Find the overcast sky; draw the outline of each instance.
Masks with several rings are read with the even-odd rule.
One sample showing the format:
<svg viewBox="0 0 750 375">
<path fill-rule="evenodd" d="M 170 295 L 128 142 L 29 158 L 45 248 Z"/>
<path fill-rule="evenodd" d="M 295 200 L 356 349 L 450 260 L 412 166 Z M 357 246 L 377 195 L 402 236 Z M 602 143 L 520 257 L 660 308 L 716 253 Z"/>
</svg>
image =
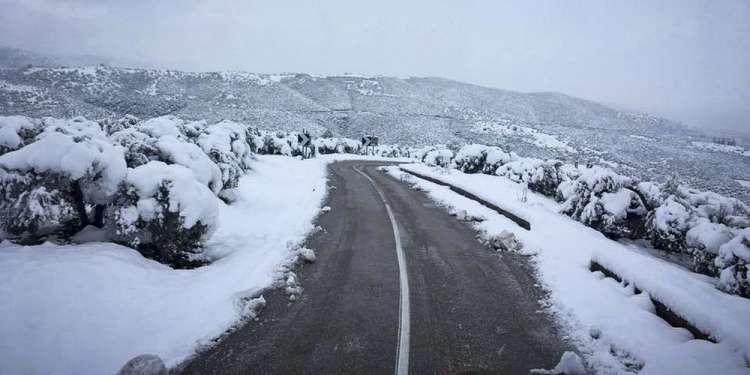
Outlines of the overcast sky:
<svg viewBox="0 0 750 375">
<path fill-rule="evenodd" d="M 55 54 L 91 54 L 144 61 L 159 66 L 188 70 L 244 70 L 256 72 L 359 73 L 404 76 L 440 76 L 495 87 L 523 91 L 557 91 L 627 108 L 651 112 L 690 124 L 711 128 L 731 128 L 750 133 L 750 0 L 690 1 L 406 1 L 377 0 L 365 3 L 349 0 L 287 1 L 283 0 L 237 1 L 0 0 L 0 44 Z"/>
</svg>

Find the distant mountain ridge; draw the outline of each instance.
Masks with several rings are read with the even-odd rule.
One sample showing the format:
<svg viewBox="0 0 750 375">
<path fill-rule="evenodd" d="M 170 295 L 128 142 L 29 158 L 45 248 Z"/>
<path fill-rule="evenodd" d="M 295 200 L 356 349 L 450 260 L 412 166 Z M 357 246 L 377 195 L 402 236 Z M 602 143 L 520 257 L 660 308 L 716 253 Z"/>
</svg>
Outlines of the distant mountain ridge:
<svg viewBox="0 0 750 375">
<path fill-rule="evenodd" d="M 135 61 L 131 61 L 120 59 L 116 59 L 93 55 L 73 55 L 65 56 L 46 54 L 10 47 L 0 46 L 0 67 L 12 67 L 19 68 L 28 66 L 53 68 L 64 67 L 74 67 L 104 65 L 114 65 L 147 68 L 153 68 L 153 66 Z"/>
<path fill-rule="evenodd" d="M 692 146 L 693 141 L 711 141 L 707 135 L 660 117 L 617 110 L 595 102 L 557 93 L 523 93 L 468 84 L 442 78 L 426 77 L 397 78 L 393 77 L 346 75 L 324 77 L 305 74 L 258 74 L 243 72 L 218 72 L 196 73 L 167 70 L 120 68 L 105 65 L 67 68 L 18 65 L 21 57 L 9 59 L 15 63 L 0 69 L 0 114 L 68 117 L 81 115 L 90 118 L 114 117 L 129 114 L 145 117 L 173 114 L 187 119 L 234 120 L 267 129 L 308 130 L 315 134 L 330 130 L 336 135 L 356 138 L 364 134 L 377 134 L 383 142 L 420 145 L 476 142 L 499 145 L 527 156 L 606 164 L 623 172 L 651 179 L 664 179 L 673 174 L 696 187 L 710 189 L 750 201 L 750 191 L 735 180 L 750 180 L 747 156 L 718 152 Z M 740 140 L 740 147 L 750 148 L 746 140 Z"/>
</svg>

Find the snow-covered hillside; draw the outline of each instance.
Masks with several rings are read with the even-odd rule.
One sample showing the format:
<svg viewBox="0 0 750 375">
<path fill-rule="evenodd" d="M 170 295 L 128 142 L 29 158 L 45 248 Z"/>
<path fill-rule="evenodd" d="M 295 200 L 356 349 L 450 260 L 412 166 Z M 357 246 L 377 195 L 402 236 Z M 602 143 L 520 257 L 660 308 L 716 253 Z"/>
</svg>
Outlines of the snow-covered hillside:
<svg viewBox="0 0 750 375">
<path fill-rule="evenodd" d="M 333 134 L 357 139 L 364 134 L 376 134 L 385 142 L 411 145 L 473 143 L 494 144 L 530 156 L 585 162 L 604 160 L 647 179 L 664 179 L 673 174 L 690 185 L 716 191 L 750 201 L 750 193 L 736 183 L 735 179 L 750 180 L 747 155 L 735 153 L 720 153 L 693 146 L 692 142 L 708 141 L 707 136 L 664 119 L 648 115 L 624 112 L 593 102 L 555 93 L 523 93 L 489 88 L 438 78 L 365 76 L 349 75 L 323 77 L 304 74 L 258 74 L 239 72 L 194 73 L 166 70 L 127 69 L 104 66 L 76 68 L 7 67 L 0 69 L 0 114 L 67 117 L 81 115 L 91 118 L 118 117 L 129 114 L 145 118 L 173 113 L 187 119 L 227 120 L 240 121 L 264 129 L 300 130 L 304 128 L 318 135 L 330 129 Z"/>
</svg>

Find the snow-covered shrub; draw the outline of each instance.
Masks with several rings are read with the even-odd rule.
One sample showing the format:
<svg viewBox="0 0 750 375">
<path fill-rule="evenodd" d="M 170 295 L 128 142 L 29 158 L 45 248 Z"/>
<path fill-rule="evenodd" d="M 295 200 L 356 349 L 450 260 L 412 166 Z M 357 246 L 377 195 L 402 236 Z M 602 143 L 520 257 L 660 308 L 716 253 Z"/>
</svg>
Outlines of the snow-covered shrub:
<svg viewBox="0 0 750 375">
<path fill-rule="evenodd" d="M 662 192 L 659 184 L 648 181 L 640 182 L 634 186 L 634 190 L 638 193 L 642 200 L 645 206 L 650 210 L 652 210 L 659 206 L 663 201 Z"/>
<path fill-rule="evenodd" d="M 432 166 L 436 166 L 445 168 L 449 167 L 450 164 L 453 157 L 453 152 L 447 148 L 441 147 L 427 149 L 421 158 L 422 162 L 428 165 Z"/>
<path fill-rule="evenodd" d="M 277 132 L 273 133 L 262 133 L 262 137 L 257 152 L 261 154 L 280 155 L 293 156 L 293 148 L 291 144 L 291 137 L 287 134 L 283 132 Z M 296 136 L 294 140 L 296 144 Z"/>
<path fill-rule="evenodd" d="M 169 135 L 161 137 L 157 142 L 156 145 L 160 152 L 161 157 L 160 159 L 168 163 L 184 166 L 192 171 L 196 180 L 205 185 L 213 192 L 217 194 L 225 187 L 220 167 L 210 159 L 208 155 L 198 146 L 192 143 L 181 141 L 173 136 Z"/>
<path fill-rule="evenodd" d="M 494 174 L 498 168 L 507 163 L 517 159 L 516 154 L 508 153 L 497 147 L 481 145 L 482 144 L 469 144 L 460 148 L 453 159 L 453 164 L 454 168 L 458 169 L 465 173 L 476 173 L 481 172 L 487 174 Z"/>
<path fill-rule="evenodd" d="M 315 149 L 317 154 L 329 154 L 340 153 L 339 147 L 339 143 L 338 139 L 334 138 L 317 138 L 312 140 L 312 145 Z"/>
<path fill-rule="evenodd" d="M 40 121 L 21 116 L 0 116 L 0 155 L 16 150 L 29 143 L 33 142 L 36 136 L 43 130 L 43 126 Z"/>
<path fill-rule="evenodd" d="M 173 115 L 168 115 L 149 119 L 138 124 L 139 130 L 155 138 L 170 135 L 182 140 L 195 139 L 204 131 L 207 126 L 206 121 L 187 122 Z"/>
<path fill-rule="evenodd" d="M 173 119 L 158 118 L 158 121 L 147 121 L 114 133 L 110 137 L 113 142 L 123 147 L 125 151 L 125 157 L 128 167 L 133 168 L 143 165 L 151 161 L 160 161 L 171 164 L 178 164 L 193 170 L 196 179 L 210 188 L 217 195 L 225 186 L 222 170 L 209 156 L 202 148 L 187 140 L 191 139 L 200 141 L 199 135 L 193 127 L 185 125 L 178 121 L 169 121 Z M 207 145 L 210 140 L 206 140 Z"/>
<path fill-rule="evenodd" d="M 200 135 L 196 141 L 199 146 L 218 167 L 220 169 L 222 184 L 222 189 L 228 189 L 235 188 L 238 184 L 239 178 L 250 169 L 254 157 L 253 152 L 253 131 L 244 125 L 228 121 L 224 121 L 209 127 Z"/>
<path fill-rule="evenodd" d="M 700 272 L 712 273 L 712 260 L 715 256 L 719 245 L 727 240 L 730 232 L 750 226 L 750 210 L 747 205 L 736 199 L 722 196 L 712 192 L 702 192 L 680 185 L 674 178 L 663 184 L 639 183 L 636 188 L 651 208 L 646 225 L 647 235 L 656 248 L 674 252 L 688 252 L 691 256 L 694 269 Z"/>
<path fill-rule="evenodd" d="M 647 211 L 640 198 L 634 191 L 626 188 L 622 188 L 612 193 L 602 193 L 600 197 L 592 196 L 590 201 L 583 209 L 580 215 L 579 220 L 586 225 L 596 229 L 609 237 L 618 238 L 630 238 L 634 239 L 642 236 L 644 231 L 644 225 Z"/>
<path fill-rule="evenodd" d="M 577 168 L 577 172 L 570 169 L 558 170 L 558 176 L 562 180 L 556 191 L 557 199 L 564 202 L 562 208 L 563 213 L 611 237 L 619 238 L 623 237 L 637 238 L 642 235 L 647 214 L 647 210 L 640 197 L 632 188 L 634 184 L 631 178 L 620 175 L 609 169 L 597 166 L 589 168 Z M 567 179 L 575 176 L 577 173 L 578 177 L 574 179 Z"/>
<path fill-rule="evenodd" d="M 484 168 L 486 160 L 488 146 L 477 144 L 470 144 L 462 147 L 457 151 L 455 156 L 453 159 L 453 167 L 465 173 L 475 173 L 482 172 Z"/>
<path fill-rule="evenodd" d="M 733 230 L 723 224 L 713 223 L 708 219 L 703 217 L 699 217 L 688 224 L 690 228 L 686 233 L 686 240 L 687 251 L 690 256 L 690 266 L 693 271 L 715 276 L 720 270 L 715 267 L 714 260 L 718 254 L 721 246 L 732 239 L 735 234 Z"/>
<path fill-rule="evenodd" d="M 362 146 L 360 141 L 354 139 L 348 138 L 340 138 L 337 147 L 338 153 L 360 153 Z"/>
<path fill-rule="evenodd" d="M 113 237 L 117 242 L 136 248 L 146 256 L 177 267 L 185 267 L 193 264 L 195 254 L 199 253 L 200 245 L 214 232 L 218 214 L 218 200 L 205 185 L 196 181 L 192 171 L 180 165 L 169 165 L 159 161 L 152 161 L 133 169 L 129 169 L 125 181 L 120 185 L 119 193 L 112 205 L 113 212 L 107 218 L 108 226 L 114 230 Z"/>
<path fill-rule="evenodd" d="M 515 153 L 503 151 L 501 148 L 495 147 L 487 147 L 485 150 L 485 158 L 483 167 L 482 172 L 486 174 L 495 174 L 498 168 L 505 164 L 514 160 L 518 159 L 518 157 Z"/>
<path fill-rule="evenodd" d="M 740 232 L 737 236 L 720 247 L 718 256 L 715 260 L 715 265 L 721 270 L 720 277 L 719 288 L 727 292 L 750 298 L 750 280 L 748 277 L 748 264 L 750 264 L 750 228 L 746 228 Z"/>
<path fill-rule="evenodd" d="M 707 218 L 714 223 L 724 224 L 731 227 L 738 228 L 750 227 L 750 207 L 739 200 L 735 198 L 726 197 L 716 193 L 708 191 L 700 191 L 683 186 L 678 186 L 678 193 L 695 211 L 698 216 Z"/>
<path fill-rule="evenodd" d="M 122 150 L 109 142 L 97 123 L 78 118 L 70 121 L 45 119 L 45 129 L 36 137 L 37 141 L 0 156 L 0 170 L 3 182 L 1 201 L 2 216 L 6 218 L 18 217 L 18 220 L 3 220 L 3 230 L 9 233 L 19 235 L 23 233 L 40 234 L 61 229 L 66 224 L 76 220 L 81 227 L 92 223 L 100 226 L 105 205 L 109 203 L 126 173 L 126 166 Z M 89 210 L 93 210 L 93 219 L 89 219 Z"/>
<path fill-rule="evenodd" d="M 158 138 L 153 137 L 135 128 L 126 128 L 112 134 L 110 138 L 113 143 L 121 146 L 124 150 L 124 154 L 127 166 L 133 168 L 143 165 L 152 160 L 157 160 L 161 157 L 157 144 Z"/>
<path fill-rule="evenodd" d="M 34 240 L 57 231 L 73 233 L 80 225 L 73 197 L 73 186 L 65 176 L 37 174 L 32 172 L 10 172 L 0 169 L 0 230 L 15 239 L 23 241 Z"/>
<path fill-rule="evenodd" d="M 559 172 L 563 162 L 555 160 L 544 160 L 532 158 L 520 158 L 504 164 L 496 169 L 495 174 L 506 177 L 514 182 L 526 184 L 530 190 L 552 197 L 556 196 L 558 187 L 565 179 L 566 175 Z"/>
<path fill-rule="evenodd" d="M 646 233 L 656 248 L 673 252 L 682 252 L 686 247 L 686 235 L 689 228 L 689 222 L 693 214 L 691 208 L 683 202 L 685 201 L 674 195 L 670 195 L 661 205 L 648 214 L 646 225 Z"/>
<path fill-rule="evenodd" d="M 379 145 L 374 148 L 374 155 L 377 156 L 390 158 L 401 157 L 404 153 L 400 147 L 391 145 Z"/>
<path fill-rule="evenodd" d="M 105 132 L 110 135 L 116 132 L 124 130 L 132 127 L 141 122 L 138 117 L 131 115 L 126 115 L 121 118 L 115 120 L 107 118 L 100 121 L 100 125 Z"/>
</svg>

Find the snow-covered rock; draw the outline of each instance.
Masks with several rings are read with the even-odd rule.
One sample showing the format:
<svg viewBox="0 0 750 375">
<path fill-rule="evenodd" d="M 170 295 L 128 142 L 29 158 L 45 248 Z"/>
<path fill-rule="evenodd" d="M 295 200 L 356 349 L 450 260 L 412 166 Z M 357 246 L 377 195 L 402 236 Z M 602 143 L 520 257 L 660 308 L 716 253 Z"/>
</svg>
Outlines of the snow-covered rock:
<svg viewBox="0 0 750 375">
<path fill-rule="evenodd" d="M 301 248 L 298 250 L 298 254 L 302 260 L 306 261 L 304 262 L 312 263 L 316 261 L 316 256 L 314 251 L 310 249 L 306 248 Z"/>
<path fill-rule="evenodd" d="M 517 251 L 522 250 L 523 246 L 520 240 L 516 237 L 514 233 L 504 230 L 499 233 L 495 235 L 490 236 L 488 240 L 489 244 L 494 248 L 498 250 L 505 251 Z"/>
<path fill-rule="evenodd" d="M 118 371 L 117 375 L 167 375 L 168 373 L 167 369 L 161 358 L 155 355 L 148 354 L 144 354 L 135 357 L 130 360 Z"/>
</svg>

